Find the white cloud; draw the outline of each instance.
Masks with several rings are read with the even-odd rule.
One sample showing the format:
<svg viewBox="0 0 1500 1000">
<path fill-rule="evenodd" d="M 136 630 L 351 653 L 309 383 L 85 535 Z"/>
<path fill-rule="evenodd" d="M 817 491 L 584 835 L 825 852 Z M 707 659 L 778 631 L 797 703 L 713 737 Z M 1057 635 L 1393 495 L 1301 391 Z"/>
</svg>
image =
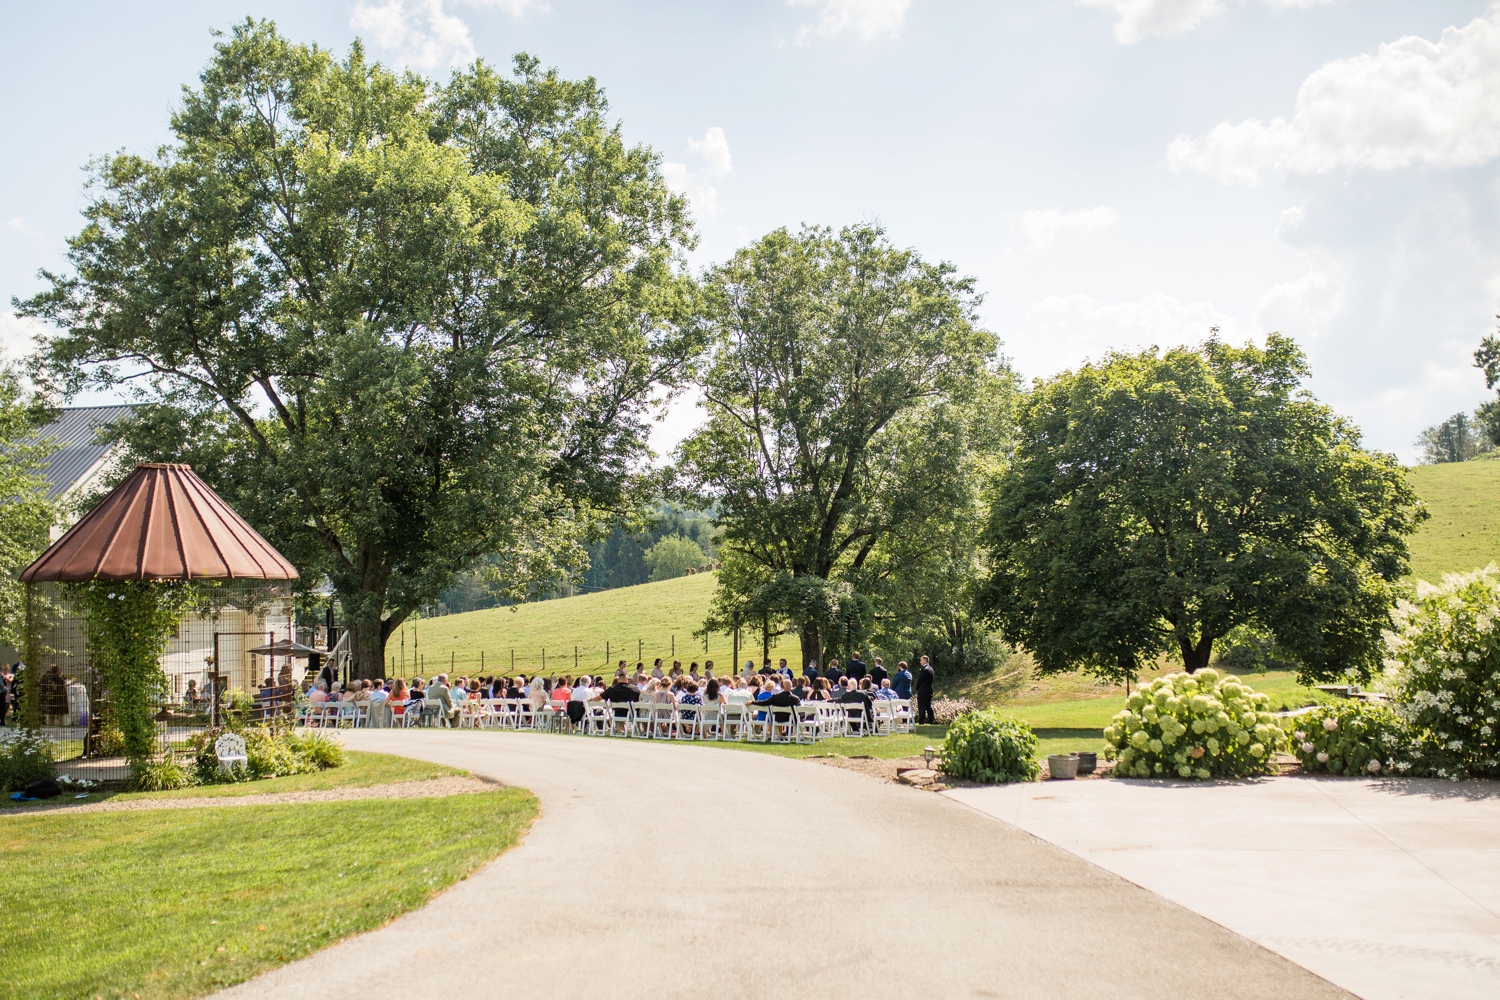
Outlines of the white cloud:
<svg viewBox="0 0 1500 1000">
<path fill-rule="evenodd" d="M 1049 297 L 1033 304 L 1027 314 L 1023 337 L 1007 339 L 1007 348 L 1013 352 L 1020 369 L 1029 374 L 1048 374 L 1080 365 L 1085 358 L 1100 359 L 1110 350 L 1138 350 L 1153 345 L 1166 347 L 1203 342 L 1212 327 L 1218 327 L 1224 340 L 1238 336 L 1238 326 L 1233 319 L 1207 302 L 1185 302 L 1164 293 L 1153 293 L 1135 301 L 1105 304 L 1086 294 L 1076 294 Z"/>
<path fill-rule="evenodd" d="M 51 331 L 44 324 L 32 318 L 19 316 L 7 310 L 0 310 L 0 363 L 7 363 L 17 361 L 34 351 L 36 338 Z"/>
<path fill-rule="evenodd" d="M 1202 137 L 1179 136 L 1169 147 L 1166 158 L 1174 171 L 1198 171 L 1226 183 L 1256 184 L 1265 173 L 1318 174 L 1344 168 L 1390 170 L 1414 167 L 1452 168 L 1478 165 L 1500 156 L 1500 9 L 1460 27 L 1447 28 L 1436 43 L 1413 35 L 1380 46 L 1377 52 L 1329 62 L 1310 75 L 1300 87 L 1293 116 L 1220 124 Z"/>
<path fill-rule="evenodd" d="M 1149 36 L 1164 36 L 1194 30 L 1205 19 L 1222 13 L 1227 8 L 1227 0 L 1078 0 L 1085 6 L 1106 11 L 1116 16 L 1115 35 L 1118 43 L 1131 45 Z M 1277 9 L 1302 8 L 1340 0 L 1235 0 L 1240 3 L 1257 2 Z"/>
<path fill-rule="evenodd" d="M 379 5 L 359 0 L 351 10 L 350 25 L 376 48 L 392 54 L 398 61 L 415 70 L 431 72 L 470 62 L 476 57 L 472 35 L 464 21 L 444 8 L 443 0 L 387 0 Z M 498 9 L 518 19 L 529 10 L 546 11 L 548 6 L 535 0 L 465 0 L 472 6 Z"/>
<path fill-rule="evenodd" d="M 815 7 L 820 10 L 817 23 L 800 25 L 794 37 L 795 45 L 805 45 L 815 36 L 831 36 L 850 30 L 867 43 L 881 36 L 897 36 L 913 0 L 786 0 L 790 6 Z"/>
<path fill-rule="evenodd" d="M 1346 297 L 1346 280 L 1343 267 L 1327 252 L 1314 251 L 1309 254 L 1309 271 L 1301 278 L 1275 285 L 1262 296 L 1253 315 L 1251 326 L 1256 331 L 1277 331 L 1292 337 L 1306 347 L 1324 333 L 1344 308 Z"/>
<path fill-rule="evenodd" d="M 6 220 L 5 224 L 5 228 L 14 232 L 25 232 L 25 226 L 24 218 L 17 216 Z"/>
<path fill-rule="evenodd" d="M 1120 219 L 1120 212 L 1106 205 L 1068 212 L 1058 209 L 1030 210 L 1023 213 L 1015 221 L 1015 227 L 1032 248 L 1051 245 L 1061 238 L 1070 236 L 1089 237 L 1097 234 L 1117 223 Z"/>
<path fill-rule="evenodd" d="M 708 128 L 702 139 L 687 139 L 688 149 L 701 158 L 705 164 L 702 173 L 693 171 L 684 163 L 669 161 L 662 164 L 663 179 L 671 189 L 686 196 L 701 220 L 711 220 L 717 212 L 717 191 L 709 182 L 709 178 L 722 178 L 732 170 L 732 159 L 724 130 L 718 126 Z"/>
<path fill-rule="evenodd" d="M 688 139 L 688 149 L 698 154 L 706 161 L 709 171 L 716 177 L 723 177 L 732 170 L 732 160 L 723 128 L 715 126 L 708 129 L 702 139 Z"/>
</svg>

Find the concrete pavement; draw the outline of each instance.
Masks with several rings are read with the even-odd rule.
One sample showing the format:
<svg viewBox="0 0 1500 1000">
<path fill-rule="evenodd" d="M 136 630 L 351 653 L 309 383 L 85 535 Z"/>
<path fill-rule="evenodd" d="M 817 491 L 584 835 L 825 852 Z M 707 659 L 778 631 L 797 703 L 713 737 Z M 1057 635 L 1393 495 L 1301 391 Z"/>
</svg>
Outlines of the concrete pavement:
<svg viewBox="0 0 1500 1000">
<path fill-rule="evenodd" d="M 542 813 L 522 844 L 415 913 L 219 995 L 237 998 L 456 998 L 460 997 L 749 998 L 794 995 L 818 998 L 1036 997 L 1041 998 L 1333 998 L 1346 992 L 1220 926 L 1048 843 L 949 799 L 811 763 L 711 748 L 519 733 L 373 730 L 344 733 L 351 748 L 391 752 L 451 764 L 537 793 Z"/>
<path fill-rule="evenodd" d="M 953 790 L 944 794 L 1035 835 L 1232 929 L 1368 1000 L 1494 1000 L 1500 996 L 1500 785 L 1493 783 L 1291 777 L 1244 783 L 1187 784 L 1128 781 L 1078 781 Z"/>
</svg>

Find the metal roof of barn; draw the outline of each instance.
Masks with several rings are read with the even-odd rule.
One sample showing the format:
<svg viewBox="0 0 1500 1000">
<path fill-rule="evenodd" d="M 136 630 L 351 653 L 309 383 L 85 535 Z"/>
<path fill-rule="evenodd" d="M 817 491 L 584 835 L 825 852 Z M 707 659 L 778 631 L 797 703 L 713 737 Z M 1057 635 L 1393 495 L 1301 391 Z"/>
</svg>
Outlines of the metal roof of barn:
<svg viewBox="0 0 1500 1000">
<path fill-rule="evenodd" d="M 48 482 L 47 499 L 57 499 L 87 475 L 109 452 L 113 445 L 97 441 L 97 430 L 128 415 L 133 408 L 129 404 L 62 408 L 57 419 L 37 431 L 33 438 L 38 441 L 51 441 L 58 449 L 48 457 L 43 474 Z"/>
<path fill-rule="evenodd" d="M 190 466 L 177 464 L 142 464 L 21 574 L 22 581 L 46 581 L 200 579 L 297 579 L 298 570 L 194 474 Z"/>
</svg>

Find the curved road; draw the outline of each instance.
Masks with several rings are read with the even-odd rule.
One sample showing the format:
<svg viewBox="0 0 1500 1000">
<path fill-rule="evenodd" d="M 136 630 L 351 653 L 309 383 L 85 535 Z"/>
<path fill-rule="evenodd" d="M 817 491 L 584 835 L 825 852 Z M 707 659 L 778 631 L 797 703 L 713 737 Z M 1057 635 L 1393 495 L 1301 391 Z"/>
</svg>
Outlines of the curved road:
<svg viewBox="0 0 1500 1000">
<path fill-rule="evenodd" d="M 350 748 L 401 754 L 461 767 L 538 794 L 542 813 L 520 845 L 413 914 L 219 994 L 236 998 L 609 998 L 876 998 L 1023 997 L 1048 998 L 1330 998 L 1350 995 L 1242 937 L 1043 841 L 947 798 L 813 763 L 710 747 L 520 733 L 374 730 L 345 733 Z"/>
</svg>

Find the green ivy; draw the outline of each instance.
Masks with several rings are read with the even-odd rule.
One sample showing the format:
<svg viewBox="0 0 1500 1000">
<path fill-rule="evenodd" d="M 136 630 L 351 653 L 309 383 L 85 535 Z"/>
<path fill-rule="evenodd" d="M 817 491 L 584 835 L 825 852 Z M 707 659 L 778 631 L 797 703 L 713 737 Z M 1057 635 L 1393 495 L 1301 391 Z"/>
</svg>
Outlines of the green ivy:
<svg viewBox="0 0 1500 1000">
<path fill-rule="evenodd" d="M 192 584 L 182 581 L 94 581 L 68 584 L 64 593 L 87 624 L 87 648 L 91 661 L 109 695 L 113 723 L 122 735 L 124 754 L 136 770 L 155 756 L 157 730 L 154 716 L 157 703 L 166 695 L 166 679 L 158 663 L 185 616 L 200 604 L 200 594 Z"/>
</svg>

